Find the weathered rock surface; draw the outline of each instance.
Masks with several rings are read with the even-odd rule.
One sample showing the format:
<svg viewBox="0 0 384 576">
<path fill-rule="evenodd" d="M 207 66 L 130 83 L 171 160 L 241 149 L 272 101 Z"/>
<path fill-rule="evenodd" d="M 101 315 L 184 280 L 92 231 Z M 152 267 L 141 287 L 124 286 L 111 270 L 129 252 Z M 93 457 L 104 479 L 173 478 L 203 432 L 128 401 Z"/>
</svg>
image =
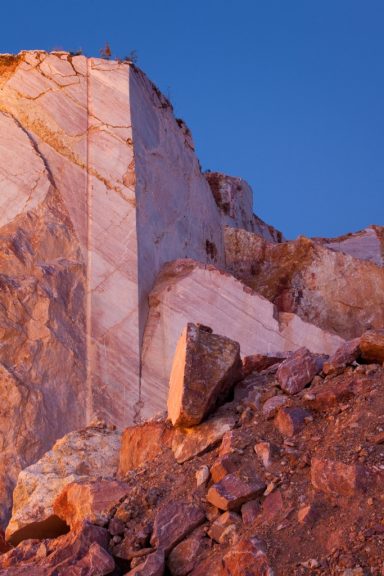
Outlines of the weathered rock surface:
<svg viewBox="0 0 384 576">
<path fill-rule="evenodd" d="M 209 184 L 220 212 L 223 226 L 238 227 L 258 234 L 267 240 L 273 242 L 282 242 L 284 238 L 281 232 L 277 230 L 272 226 L 268 225 L 259 218 L 253 214 L 253 194 L 251 188 L 243 179 L 229 176 L 216 172 L 209 172 L 204 174 Z"/>
<path fill-rule="evenodd" d="M 346 464 L 341 462 L 317 458 L 313 458 L 311 465 L 311 479 L 313 486 L 317 489 L 332 495 L 348 496 L 352 496 L 359 490 L 363 489 L 365 481 L 365 474 L 363 468 L 357 464 Z"/>
<path fill-rule="evenodd" d="M 384 324 L 384 270 L 381 266 L 323 246 L 315 241 L 300 237 L 296 240 L 278 244 L 270 243 L 260 236 L 246 231 L 226 227 L 225 232 L 225 240 L 226 268 L 247 285 L 276 304 L 280 311 L 296 313 L 304 320 L 349 339 L 359 336 L 369 328 L 381 328 Z"/>
<path fill-rule="evenodd" d="M 274 573 L 272 569 L 262 543 L 257 538 L 243 539 L 233 547 L 224 558 L 223 561 L 228 576 L 244 576 L 245 574 L 248 576 L 273 576 Z"/>
<path fill-rule="evenodd" d="M 98 479 L 93 481 L 72 482 L 64 487 L 55 499 L 52 506 L 54 514 L 62 520 L 72 529 L 86 521 L 90 523 L 102 526 L 107 524 L 111 515 L 111 511 L 116 505 L 116 503 L 123 499 L 127 494 L 129 487 L 125 483 L 114 480 L 102 480 Z"/>
<path fill-rule="evenodd" d="M 225 400 L 236 381 L 240 380 L 241 372 L 240 347 L 238 343 L 227 338 L 213 333 L 207 328 L 188 323 L 179 340 L 173 362 L 170 378 L 168 398 L 168 416 L 174 426 L 187 427 L 196 426 L 221 402 Z"/>
<path fill-rule="evenodd" d="M 205 515 L 202 509 L 196 505 L 183 502 L 175 502 L 162 508 L 156 516 L 151 541 L 152 545 L 163 550 L 167 554 L 182 540 L 192 532 L 197 527 L 203 523 L 205 519 Z"/>
<path fill-rule="evenodd" d="M 261 494 L 265 490 L 266 484 L 257 477 L 247 480 L 236 474 L 228 474 L 218 483 L 213 485 L 209 490 L 207 494 L 207 500 L 216 507 L 222 510 L 239 510 L 242 505 L 246 502 Z"/>
<path fill-rule="evenodd" d="M 65 486 L 73 482 L 99 477 L 112 478 L 117 472 L 121 436 L 119 432 L 100 427 L 101 428 L 89 428 L 76 432 L 72 432 L 58 441 L 51 450 L 44 455 L 39 461 L 23 470 L 19 475 L 18 480 L 14 493 L 12 517 L 6 529 L 6 538 L 13 544 L 27 538 L 50 536 L 54 533 L 56 525 L 55 521 L 56 517 L 53 508 L 54 500 Z M 58 524 L 56 530 L 63 530 L 63 522 Z"/>
<path fill-rule="evenodd" d="M 163 421 L 150 421 L 138 426 L 132 426 L 124 430 L 121 441 L 121 446 L 119 460 L 119 475 L 124 476 L 127 472 L 155 459 L 161 454 L 166 447 L 170 447 L 172 439 L 172 432 Z"/>
<path fill-rule="evenodd" d="M 321 371 L 323 363 L 322 359 L 320 357 L 310 353 L 306 348 L 300 348 L 293 353 L 289 355 L 287 359 L 282 362 L 277 369 L 276 376 L 281 388 L 290 395 L 298 394 L 305 386 L 311 382 L 316 374 Z"/>
<path fill-rule="evenodd" d="M 359 345 L 361 352 L 362 356 L 366 361 L 384 363 L 384 329 L 379 330 L 371 330 L 364 333 L 361 338 Z"/>
<path fill-rule="evenodd" d="M 302 321 L 299 317 L 289 313 L 278 314 L 275 306 L 231 276 L 211 266 L 206 266 L 191 260 L 182 260 L 169 263 L 164 267 L 150 296 L 150 310 L 143 343 L 142 387 L 141 392 L 142 406 L 141 413 L 143 417 L 151 415 L 154 404 L 159 412 L 165 408 L 167 399 L 169 377 L 174 352 L 181 333 L 188 322 L 210 326 L 215 334 L 221 334 L 239 343 L 244 356 L 255 354 L 281 354 L 305 346 L 312 352 L 319 353 L 332 354 L 343 342 L 342 338 Z"/>
</svg>

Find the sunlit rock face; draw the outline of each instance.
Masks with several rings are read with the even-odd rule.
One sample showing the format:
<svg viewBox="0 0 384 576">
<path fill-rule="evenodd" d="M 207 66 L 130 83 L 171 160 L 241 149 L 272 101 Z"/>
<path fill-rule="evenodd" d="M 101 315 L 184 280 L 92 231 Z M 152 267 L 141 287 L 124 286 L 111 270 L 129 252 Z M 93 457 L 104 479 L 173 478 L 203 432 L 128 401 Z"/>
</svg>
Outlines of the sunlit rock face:
<svg viewBox="0 0 384 576">
<path fill-rule="evenodd" d="M 0 393 L 0 482 L 5 514 L 18 471 L 41 456 L 59 436 L 88 423 L 97 415 L 122 427 L 133 422 L 141 407 L 140 360 L 143 335 L 148 312 L 148 295 L 164 262 L 187 257 L 224 267 L 223 214 L 195 156 L 190 132 L 183 122 L 174 118 L 171 105 L 141 71 L 128 63 L 76 56 L 61 52 L 32 51 L 0 56 Z M 241 225 L 254 218 L 248 189 L 230 200 L 231 226 Z M 269 239 L 268 227 L 262 223 Z"/>
<path fill-rule="evenodd" d="M 370 261 L 380 266 L 384 266 L 384 227 L 373 225 L 354 233 L 350 233 L 340 237 L 331 239 L 323 238 L 315 238 L 314 240 L 335 251 L 339 251 L 359 259 Z"/>
<path fill-rule="evenodd" d="M 384 324 L 384 269 L 373 260 L 379 260 L 379 252 L 368 242 L 365 234 L 356 234 L 349 237 L 351 243 L 347 245 L 343 241 L 321 242 L 302 237 L 296 240 L 277 244 L 270 243 L 258 235 L 242 230 L 225 227 L 225 250 L 226 268 L 239 279 L 274 303 L 280 311 L 295 313 L 304 320 L 349 339 L 359 336 L 366 330 L 372 328 L 381 328 Z"/>
</svg>

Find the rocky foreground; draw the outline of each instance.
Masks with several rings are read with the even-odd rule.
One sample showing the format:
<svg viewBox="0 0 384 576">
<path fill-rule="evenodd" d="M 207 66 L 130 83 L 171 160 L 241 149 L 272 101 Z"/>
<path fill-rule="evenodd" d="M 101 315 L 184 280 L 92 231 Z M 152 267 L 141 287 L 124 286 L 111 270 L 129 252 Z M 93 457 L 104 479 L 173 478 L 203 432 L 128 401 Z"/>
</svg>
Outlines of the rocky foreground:
<svg viewBox="0 0 384 576">
<path fill-rule="evenodd" d="M 14 496 L 13 516 L 6 533 L 10 544 L 2 544 L 0 575 L 67 575 L 194 576 L 341 575 L 346 576 L 381 575 L 384 568 L 384 526 L 382 485 L 384 476 L 384 330 L 372 330 L 346 343 L 330 358 L 301 348 L 285 357 L 254 355 L 240 360 L 240 347 L 236 342 L 215 334 L 206 326 L 188 324 L 179 341 L 171 373 L 167 415 L 126 429 L 123 434 L 100 422 L 63 438 L 38 463 L 21 472 Z"/>
</svg>

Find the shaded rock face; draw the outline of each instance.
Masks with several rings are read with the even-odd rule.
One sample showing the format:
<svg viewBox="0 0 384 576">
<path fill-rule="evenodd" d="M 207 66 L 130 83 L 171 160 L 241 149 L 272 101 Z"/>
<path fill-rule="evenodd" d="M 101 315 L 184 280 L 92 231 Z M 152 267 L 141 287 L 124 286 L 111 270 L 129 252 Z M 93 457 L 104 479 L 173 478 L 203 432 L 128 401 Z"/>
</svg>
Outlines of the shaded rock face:
<svg viewBox="0 0 384 576">
<path fill-rule="evenodd" d="M 330 249 L 314 241 L 301 237 L 297 240 L 278 244 L 268 243 L 261 237 L 242 230 L 225 228 L 225 249 L 227 269 L 249 286 L 276 304 L 279 310 L 287 312 L 294 312 L 304 320 L 348 339 L 361 335 L 368 328 L 381 328 L 384 324 L 384 269 L 372 262 Z"/>
<path fill-rule="evenodd" d="M 384 227 L 372 225 L 363 230 L 354 233 L 350 233 L 337 238 L 314 238 L 315 241 L 335 251 L 339 251 L 359 259 L 372 262 L 380 266 L 384 266 Z"/>
</svg>

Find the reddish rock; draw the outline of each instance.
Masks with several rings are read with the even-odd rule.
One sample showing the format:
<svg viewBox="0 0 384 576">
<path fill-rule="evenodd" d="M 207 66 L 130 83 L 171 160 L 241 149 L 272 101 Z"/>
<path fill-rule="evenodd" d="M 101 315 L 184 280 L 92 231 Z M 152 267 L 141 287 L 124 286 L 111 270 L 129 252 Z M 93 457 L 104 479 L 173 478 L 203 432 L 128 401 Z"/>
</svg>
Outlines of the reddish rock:
<svg viewBox="0 0 384 576">
<path fill-rule="evenodd" d="M 278 447 L 268 442 L 258 442 L 254 447 L 255 452 L 262 462 L 265 468 L 269 468 L 271 465 L 273 460 L 278 456 L 279 452 Z"/>
<path fill-rule="evenodd" d="M 163 549 L 167 554 L 182 540 L 196 528 L 205 521 L 205 515 L 201 508 L 193 504 L 189 504 L 184 502 L 173 502 L 166 505 L 160 510 L 156 516 L 153 529 L 153 533 L 150 541 L 152 546 Z"/>
<path fill-rule="evenodd" d="M 174 426 L 190 427 L 198 425 L 214 408 L 219 403 L 225 400 L 234 384 L 241 378 L 240 345 L 226 337 L 215 334 L 203 327 L 188 323 L 181 336 L 177 345 L 170 378 L 168 401 L 168 415 Z"/>
<path fill-rule="evenodd" d="M 235 429 L 227 432 L 223 435 L 221 444 L 219 450 L 219 456 L 223 456 L 229 454 L 233 452 L 240 451 L 246 447 L 250 443 L 249 436 L 241 429 Z"/>
<path fill-rule="evenodd" d="M 146 422 L 144 424 L 127 428 L 123 431 L 119 461 L 119 476 L 122 477 L 127 474 L 130 470 L 135 469 L 144 464 L 151 461 L 157 457 L 162 453 L 165 447 L 170 447 L 171 441 L 172 431 L 166 426 L 165 422 Z"/>
<path fill-rule="evenodd" d="M 241 462 L 241 455 L 235 453 L 231 453 L 223 456 L 219 456 L 215 461 L 212 466 L 210 470 L 212 478 L 214 483 L 216 483 L 223 479 L 225 476 L 238 470 Z"/>
<path fill-rule="evenodd" d="M 286 358 L 283 356 L 271 356 L 259 354 L 254 354 L 243 358 L 243 373 L 244 377 L 245 377 L 254 372 L 260 372 L 278 363 L 280 363 Z"/>
<path fill-rule="evenodd" d="M 286 360 L 281 363 L 277 371 L 276 376 L 281 388 L 286 392 L 291 395 L 295 394 L 301 391 L 306 385 L 310 383 L 316 374 L 321 371 L 322 365 L 321 357 L 313 354 L 306 348 L 300 348 L 295 352 L 288 356 Z"/>
<path fill-rule="evenodd" d="M 103 576 L 109 574 L 114 570 L 115 564 L 112 557 L 107 553 L 109 534 L 105 529 L 85 522 L 67 534 L 51 540 L 27 540 L 23 542 L 9 552 L 0 556 L 0 567 L 6 570 L 1 570 L 1 574 L 12 576 L 20 575 L 24 576 L 45 576 L 54 574 L 58 576 L 92 576 L 96 574 Z"/>
<path fill-rule="evenodd" d="M 362 490 L 366 484 L 366 476 L 364 468 L 358 464 L 347 464 L 337 461 L 314 457 L 311 463 L 311 480 L 312 484 L 316 489 L 331 495 L 339 496 L 351 496 Z"/>
<path fill-rule="evenodd" d="M 369 377 L 355 373 L 346 373 L 335 377 L 310 388 L 308 396 L 306 400 L 307 405 L 316 410 L 323 411 L 334 405 L 347 401 L 354 396 L 358 395 L 368 389 L 371 382 Z"/>
<path fill-rule="evenodd" d="M 263 502 L 262 506 L 262 510 L 263 518 L 266 522 L 270 521 L 281 512 L 284 506 L 283 498 L 280 490 L 275 490 L 266 496 Z"/>
<path fill-rule="evenodd" d="M 237 532 L 238 526 L 241 521 L 241 517 L 237 513 L 233 512 L 225 512 L 218 517 L 213 523 L 208 531 L 208 536 L 212 539 L 221 544 L 225 543 L 226 541 L 230 539 L 233 534 Z"/>
<path fill-rule="evenodd" d="M 302 408 L 298 407 L 282 407 L 278 412 L 276 416 L 274 421 L 275 425 L 281 434 L 285 436 L 291 437 L 295 435 L 301 431 L 304 427 L 306 422 L 306 418 L 310 417 L 310 413 L 306 410 Z"/>
<path fill-rule="evenodd" d="M 222 560 L 228 576 L 273 576 L 273 571 L 267 556 L 263 545 L 257 538 L 241 539 L 235 546 L 234 545 Z"/>
<path fill-rule="evenodd" d="M 129 571 L 125 576 L 163 576 L 165 568 L 165 555 L 163 550 L 160 549 L 148 555 L 144 562 L 141 563 L 137 566 Z"/>
<path fill-rule="evenodd" d="M 279 408 L 289 403 L 289 398 L 284 395 L 277 395 L 270 398 L 263 404 L 262 411 L 263 415 L 268 419 L 272 419 L 276 414 Z"/>
<path fill-rule="evenodd" d="M 10 550 L 10 546 L 6 543 L 5 538 L 4 532 L 0 529 L 0 554 L 2 554 Z"/>
<path fill-rule="evenodd" d="M 370 330 L 366 332 L 361 336 L 360 341 L 361 356 L 367 361 L 375 363 L 375 362 L 382 363 L 384 362 L 384 329 L 380 329 L 376 330 Z"/>
<path fill-rule="evenodd" d="M 242 521 L 245 526 L 249 526 L 253 524 L 260 513 L 261 509 L 260 500 L 251 500 L 242 505 L 241 509 Z"/>
<path fill-rule="evenodd" d="M 236 419 L 232 416 L 222 416 L 211 418 L 205 422 L 195 427 L 187 429 L 179 428 L 174 431 L 172 442 L 172 450 L 178 463 L 182 463 L 204 452 L 215 445 L 221 440 L 225 433 L 232 429 L 236 423 Z"/>
<path fill-rule="evenodd" d="M 324 363 L 322 369 L 325 374 L 331 374 L 338 371 L 343 369 L 346 365 L 351 364 L 359 357 L 360 353 L 360 338 L 355 338 L 355 339 L 345 342 L 335 353 L 329 360 Z"/>
<path fill-rule="evenodd" d="M 53 504 L 53 510 L 56 515 L 63 520 L 73 529 L 80 523 L 87 521 L 97 525 L 105 525 L 109 520 L 111 511 L 129 491 L 129 486 L 125 483 L 112 480 L 97 480 L 89 482 L 76 482 L 66 485 Z"/>
<path fill-rule="evenodd" d="M 204 528 L 197 528 L 191 535 L 176 546 L 171 552 L 168 558 L 167 563 L 168 568 L 172 576 L 185 576 L 191 572 L 196 567 L 203 552 L 207 549 L 209 540 L 206 537 Z"/>
<path fill-rule="evenodd" d="M 263 481 L 256 477 L 246 480 L 242 479 L 239 475 L 229 474 L 218 483 L 211 486 L 207 494 L 207 500 L 212 504 L 222 510 L 238 510 L 246 501 L 251 500 L 262 493 L 265 489 L 265 484 Z"/>
<path fill-rule="evenodd" d="M 198 563 L 194 570 L 191 572 L 189 576 L 227 576 L 222 561 L 222 553 L 219 551 L 209 554 L 209 555 Z"/>
<path fill-rule="evenodd" d="M 312 503 L 305 505 L 300 508 L 297 513 L 297 519 L 299 523 L 304 525 L 311 526 L 316 522 L 320 515 L 320 507 L 315 503 Z"/>
</svg>

